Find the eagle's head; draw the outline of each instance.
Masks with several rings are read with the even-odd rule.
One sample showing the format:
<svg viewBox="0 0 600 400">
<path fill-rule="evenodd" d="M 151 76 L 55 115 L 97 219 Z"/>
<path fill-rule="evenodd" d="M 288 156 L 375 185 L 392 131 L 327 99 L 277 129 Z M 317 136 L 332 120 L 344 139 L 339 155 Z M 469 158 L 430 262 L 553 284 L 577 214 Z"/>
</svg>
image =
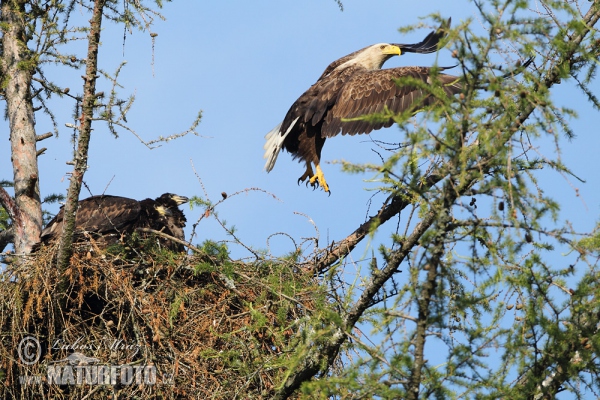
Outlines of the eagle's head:
<svg viewBox="0 0 600 400">
<path fill-rule="evenodd" d="M 396 45 L 385 43 L 380 43 L 365 48 L 355 56 L 353 61 L 369 70 L 375 70 L 380 69 L 387 60 L 393 56 L 402 54 L 400 47 Z"/>
<path fill-rule="evenodd" d="M 173 206 L 173 201 L 177 206 L 186 203 L 190 200 L 187 197 L 174 194 L 170 193 L 165 193 L 158 197 L 155 201 L 159 204 L 165 206 Z"/>
</svg>

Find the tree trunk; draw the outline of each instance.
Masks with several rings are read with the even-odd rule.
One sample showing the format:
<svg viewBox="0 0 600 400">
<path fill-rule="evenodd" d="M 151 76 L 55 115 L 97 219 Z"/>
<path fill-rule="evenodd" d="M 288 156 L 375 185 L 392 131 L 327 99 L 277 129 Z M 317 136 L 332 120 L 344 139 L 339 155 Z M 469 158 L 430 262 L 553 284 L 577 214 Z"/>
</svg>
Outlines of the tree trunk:
<svg viewBox="0 0 600 400">
<path fill-rule="evenodd" d="M 2 83 L 5 88 L 5 96 L 7 104 L 7 114 L 9 123 L 14 185 L 15 203 L 18 210 L 18 215 L 10 215 L 13 221 L 15 234 L 14 240 L 16 254 L 29 253 L 33 245 L 38 241 L 42 226 L 42 216 L 39 186 L 35 126 L 32 100 L 30 88 L 32 76 L 35 70 L 35 65 L 27 45 L 25 6 L 26 0 L 3 0 L 1 4 L 1 18 L 3 26 L 2 47 Z"/>
<path fill-rule="evenodd" d="M 88 38 L 88 52 L 86 62 L 86 73 L 84 79 L 84 92 L 82 104 L 82 113 L 80 118 L 78 144 L 74 159 L 74 169 L 70 181 L 66 203 L 64 207 L 64 218 L 63 231 L 60 238 L 58 258 L 58 268 L 63 271 L 68 266 L 72 253 L 73 236 L 75 228 L 75 217 L 84 174 L 87 168 L 87 163 L 94 107 L 96 100 L 95 88 L 98 71 L 97 61 L 100 39 L 102 17 L 106 0 L 95 0 Z"/>
</svg>

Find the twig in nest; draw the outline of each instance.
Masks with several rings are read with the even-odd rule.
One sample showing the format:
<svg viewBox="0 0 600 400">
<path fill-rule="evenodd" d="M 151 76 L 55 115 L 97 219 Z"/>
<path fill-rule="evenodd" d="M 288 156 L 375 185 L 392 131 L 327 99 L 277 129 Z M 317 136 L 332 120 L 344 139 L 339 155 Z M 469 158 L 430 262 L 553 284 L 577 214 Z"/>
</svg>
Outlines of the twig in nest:
<svg viewBox="0 0 600 400">
<path fill-rule="evenodd" d="M 152 233 L 154 234 L 170 240 L 177 243 L 181 244 L 186 247 L 197 253 L 203 252 L 202 251 L 189 243 L 180 239 L 174 237 L 163 232 L 159 231 L 149 228 L 145 228 L 139 227 L 141 228 L 136 228 L 136 231 L 148 233 Z"/>
</svg>

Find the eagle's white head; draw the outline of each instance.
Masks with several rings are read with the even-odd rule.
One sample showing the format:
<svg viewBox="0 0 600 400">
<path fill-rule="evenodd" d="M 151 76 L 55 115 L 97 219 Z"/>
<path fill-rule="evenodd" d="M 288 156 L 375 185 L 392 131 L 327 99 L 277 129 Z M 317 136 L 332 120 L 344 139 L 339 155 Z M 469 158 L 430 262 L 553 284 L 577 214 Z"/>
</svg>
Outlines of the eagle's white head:
<svg viewBox="0 0 600 400">
<path fill-rule="evenodd" d="M 388 59 L 396 55 L 401 55 L 402 53 L 399 46 L 386 43 L 379 43 L 367 47 L 358 52 L 353 58 L 339 66 L 342 68 L 357 64 L 369 70 L 379 70 Z"/>
</svg>

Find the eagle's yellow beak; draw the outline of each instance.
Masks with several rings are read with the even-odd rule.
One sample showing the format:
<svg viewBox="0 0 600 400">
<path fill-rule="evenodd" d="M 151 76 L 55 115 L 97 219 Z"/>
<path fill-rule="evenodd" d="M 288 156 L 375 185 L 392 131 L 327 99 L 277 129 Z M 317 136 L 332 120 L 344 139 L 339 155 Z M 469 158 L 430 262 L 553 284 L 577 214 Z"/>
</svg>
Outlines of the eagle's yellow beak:
<svg viewBox="0 0 600 400">
<path fill-rule="evenodd" d="M 384 54 L 397 55 L 401 55 L 401 50 L 398 46 L 394 45 L 387 45 L 382 49 L 382 53 Z"/>
<path fill-rule="evenodd" d="M 188 202 L 189 200 L 187 197 L 178 195 L 173 195 L 172 198 L 177 204 L 178 205 L 184 204 Z"/>
</svg>

